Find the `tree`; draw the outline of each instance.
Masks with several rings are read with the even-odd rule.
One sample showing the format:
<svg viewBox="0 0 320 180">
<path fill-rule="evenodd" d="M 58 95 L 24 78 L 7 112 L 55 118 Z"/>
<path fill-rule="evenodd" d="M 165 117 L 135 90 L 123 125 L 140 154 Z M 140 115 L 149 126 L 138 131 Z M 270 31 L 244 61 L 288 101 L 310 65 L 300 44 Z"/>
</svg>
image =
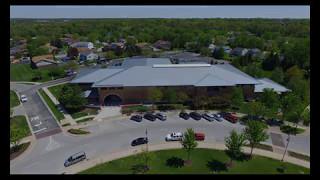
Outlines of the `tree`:
<svg viewBox="0 0 320 180">
<path fill-rule="evenodd" d="M 10 128 L 10 142 L 13 146 L 13 148 L 16 148 L 22 138 L 23 138 L 25 133 L 24 133 L 22 128 L 17 127 L 17 125 L 11 125 Z"/>
<path fill-rule="evenodd" d="M 248 121 L 246 125 L 247 125 L 244 131 L 247 140 L 248 140 L 251 147 L 250 157 L 252 157 L 253 149 L 253 148 L 261 142 L 262 142 L 268 139 L 268 136 L 266 132 L 265 131 L 266 126 L 261 122 L 257 121 Z"/>
<path fill-rule="evenodd" d="M 244 110 L 246 114 L 251 115 L 255 117 L 260 116 L 264 116 L 266 113 L 266 107 L 260 102 L 250 102 L 249 104 L 248 102 L 246 106 L 244 106 Z"/>
<path fill-rule="evenodd" d="M 202 47 L 200 50 L 200 54 L 203 56 L 211 56 L 211 51 L 206 47 Z"/>
<path fill-rule="evenodd" d="M 78 57 L 79 53 L 78 49 L 76 48 L 72 48 L 74 47 L 68 49 L 68 51 L 67 56 L 71 58 L 72 59 L 76 59 Z"/>
<path fill-rule="evenodd" d="M 163 97 L 163 93 L 162 93 L 161 89 L 157 88 L 152 88 L 149 93 L 150 97 L 150 98 L 154 103 L 157 102 L 161 101 Z"/>
<path fill-rule="evenodd" d="M 64 69 L 60 67 L 54 67 L 49 70 L 49 75 L 55 79 L 64 75 Z"/>
<path fill-rule="evenodd" d="M 276 67 L 272 72 L 271 79 L 276 82 L 282 84 L 284 81 L 284 74 L 283 70 L 279 67 Z"/>
<path fill-rule="evenodd" d="M 33 72 L 33 76 L 32 80 L 36 80 L 35 81 L 43 79 L 42 78 L 42 74 L 40 70 L 38 69 L 34 69 Z"/>
<path fill-rule="evenodd" d="M 106 59 L 108 59 L 108 60 L 117 58 L 117 57 L 113 51 L 107 51 L 105 54 Z"/>
<path fill-rule="evenodd" d="M 176 91 L 172 88 L 168 87 L 170 88 L 164 90 L 163 95 L 163 100 L 168 102 L 169 103 L 175 103 L 177 100 Z"/>
<path fill-rule="evenodd" d="M 243 156 L 242 148 L 245 144 L 245 140 L 246 140 L 245 136 L 243 133 L 239 133 L 239 134 L 234 130 L 232 130 L 230 134 L 230 136 L 225 138 L 225 145 L 227 148 L 226 152 L 227 154 L 230 158 L 230 163 L 229 161 L 230 166 L 232 166 L 233 160 L 238 159 Z"/>
<path fill-rule="evenodd" d="M 259 99 L 260 102 L 266 107 L 267 113 L 269 117 L 275 117 L 278 112 L 278 110 L 280 107 L 280 102 L 279 95 L 272 89 L 265 88 Z"/>
<path fill-rule="evenodd" d="M 82 91 L 78 85 L 64 85 L 61 90 L 58 98 L 59 102 L 64 105 L 64 107 L 73 112 L 74 112 L 82 108 L 87 102 Z"/>
<path fill-rule="evenodd" d="M 192 150 L 196 148 L 198 144 L 195 139 L 195 134 L 193 130 L 194 129 L 188 128 L 186 132 L 183 135 L 183 137 L 181 143 L 183 147 L 184 151 L 185 149 L 187 153 L 187 161 L 190 162 L 190 154 Z"/>
<path fill-rule="evenodd" d="M 298 96 L 292 93 L 289 93 L 283 98 L 281 104 L 283 115 L 283 119 L 296 124 L 296 128 L 297 126 L 297 125 L 303 118 L 303 113 L 305 109 L 306 105 L 302 104 L 301 101 Z"/>
<path fill-rule="evenodd" d="M 244 102 L 244 98 L 242 88 L 238 87 L 235 87 L 233 90 L 231 98 L 231 102 L 233 106 L 239 108 L 242 104 Z"/>
<path fill-rule="evenodd" d="M 268 57 L 264 60 L 263 59 L 262 65 L 262 67 L 265 71 L 266 70 L 270 71 L 273 70 L 280 65 L 280 61 L 279 54 L 275 52 L 271 52 Z"/>
<path fill-rule="evenodd" d="M 213 56 L 214 58 L 219 59 L 223 59 L 225 55 L 224 49 L 221 47 L 219 49 L 214 51 Z"/>
<path fill-rule="evenodd" d="M 189 96 L 184 92 L 183 91 L 179 91 L 177 95 L 177 100 L 178 102 L 182 102 L 183 103 L 189 99 Z"/>
</svg>

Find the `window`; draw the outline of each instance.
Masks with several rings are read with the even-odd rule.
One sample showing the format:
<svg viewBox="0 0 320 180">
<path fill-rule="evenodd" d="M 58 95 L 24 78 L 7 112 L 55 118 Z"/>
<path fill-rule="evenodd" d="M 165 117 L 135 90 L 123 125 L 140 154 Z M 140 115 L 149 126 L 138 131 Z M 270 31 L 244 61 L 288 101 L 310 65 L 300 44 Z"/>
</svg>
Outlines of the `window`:
<svg viewBox="0 0 320 180">
<path fill-rule="evenodd" d="M 215 92 L 219 91 L 219 87 L 207 87 L 207 92 Z"/>
</svg>

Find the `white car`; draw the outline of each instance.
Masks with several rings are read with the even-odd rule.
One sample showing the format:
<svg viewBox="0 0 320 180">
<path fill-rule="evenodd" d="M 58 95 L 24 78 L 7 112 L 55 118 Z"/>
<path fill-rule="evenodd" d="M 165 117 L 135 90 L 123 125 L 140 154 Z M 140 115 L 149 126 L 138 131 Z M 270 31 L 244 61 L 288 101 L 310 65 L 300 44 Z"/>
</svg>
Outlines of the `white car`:
<svg viewBox="0 0 320 180">
<path fill-rule="evenodd" d="M 21 94 L 20 99 L 22 103 L 27 102 L 28 99 L 27 99 L 26 95 L 22 95 Z"/>
<path fill-rule="evenodd" d="M 166 141 L 181 141 L 183 136 L 184 135 L 180 132 L 174 132 L 172 133 L 167 135 L 165 138 Z"/>
</svg>

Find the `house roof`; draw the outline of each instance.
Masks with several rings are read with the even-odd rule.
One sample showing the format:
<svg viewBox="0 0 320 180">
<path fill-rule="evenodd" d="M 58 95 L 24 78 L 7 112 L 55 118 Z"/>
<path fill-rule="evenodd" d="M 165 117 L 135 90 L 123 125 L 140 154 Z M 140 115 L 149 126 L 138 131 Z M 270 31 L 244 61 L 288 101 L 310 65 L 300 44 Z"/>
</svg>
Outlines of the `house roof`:
<svg viewBox="0 0 320 180">
<path fill-rule="evenodd" d="M 46 55 L 36 56 L 32 57 L 32 61 L 35 62 L 37 62 L 43 60 L 53 60 L 53 55 L 52 54 L 48 54 Z"/>
<path fill-rule="evenodd" d="M 43 60 L 37 61 L 36 64 L 37 67 L 45 66 L 53 64 L 57 64 L 58 63 L 52 60 L 49 60 L 45 59 Z"/>
<path fill-rule="evenodd" d="M 92 42 L 76 42 L 70 45 L 73 47 L 88 47 L 88 45 Z"/>
<path fill-rule="evenodd" d="M 111 76 L 105 78 L 97 81 L 93 85 L 93 87 L 124 86 L 184 86 L 182 85 L 191 86 L 232 86 L 238 84 L 256 84 L 260 83 L 260 82 L 249 76 L 244 73 L 240 74 L 239 72 L 235 73 L 235 72 L 227 68 L 223 68 L 223 66 L 232 66 L 228 64 L 218 65 L 210 65 L 206 66 L 202 65 L 192 66 L 191 64 L 188 66 L 174 66 L 172 65 L 167 67 L 163 66 L 134 66 L 130 68 L 119 71 Z"/>
<path fill-rule="evenodd" d="M 254 91 L 255 93 L 258 92 L 263 92 L 263 90 L 267 88 L 272 89 L 278 93 L 284 93 L 282 92 L 292 91 L 283 86 L 267 78 L 262 78 L 260 79 L 255 79 L 261 83 L 262 84 L 256 84 L 255 87 Z"/>
<path fill-rule="evenodd" d="M 121 69 L 108 69 L 106 68 L 102 69 L 98 69 L 94 68 L 96 69 L 84 69 L 80 70 L 79 75 L 70 82 L 73 83 L 93 83 L 97 81 L 99 81 L 107 77 L 109 77 L 114 74 L 119 72 L 123 70 Z"/>
</svg>

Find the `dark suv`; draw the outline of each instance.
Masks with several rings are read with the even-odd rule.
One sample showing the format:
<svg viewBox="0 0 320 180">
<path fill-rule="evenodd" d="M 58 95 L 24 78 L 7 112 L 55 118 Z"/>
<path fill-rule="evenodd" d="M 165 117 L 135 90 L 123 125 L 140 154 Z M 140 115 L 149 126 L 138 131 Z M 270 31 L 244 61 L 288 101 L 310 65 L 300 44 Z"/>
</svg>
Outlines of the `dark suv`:
<svg viewBox="0 0 320 180">
<path fill-rule="evenodd" d="M 179 115 L 179 117 L 184 119 L 187 120 L 190 118 L 189 114 L 185 112 L 180 112 Z"/>
<path fill-rule="evenodd" d="M 147 144 L 148 142 L 148 138 L 146 137 L 142 137 L 138 138 L 132 141 L 131 146 L 135 146 L 143 144 Z"/>
<path fill-rule="evenodd" d="M 199 120 L 203 117 L 198 113 L 196 112 L 192 112 L 188 115 L 190 115 L 190 117 L 196 120 Z"/>
<path fill-rule="evenodd" d="M 155 121 L 156 120 L 156 116 L 151 113 L 146 113 L 144 116 L 144 118 L 151 121 Z"/>
<path fill-rule="evenodd" d="M 156 112 L 155 117 L 162 121 L 164 121 L 168 118 L 167 117 L 165 114 L 161 113 L 157 113 Z"/>
<path fill-rule="evenodd" d="M 137 122 L 141 122 L 142 120 L 142 116 L 138 115 L 134 115 L 132 116 L 131 116 L 130 120 L 132 120 Z"/>
</svg>

